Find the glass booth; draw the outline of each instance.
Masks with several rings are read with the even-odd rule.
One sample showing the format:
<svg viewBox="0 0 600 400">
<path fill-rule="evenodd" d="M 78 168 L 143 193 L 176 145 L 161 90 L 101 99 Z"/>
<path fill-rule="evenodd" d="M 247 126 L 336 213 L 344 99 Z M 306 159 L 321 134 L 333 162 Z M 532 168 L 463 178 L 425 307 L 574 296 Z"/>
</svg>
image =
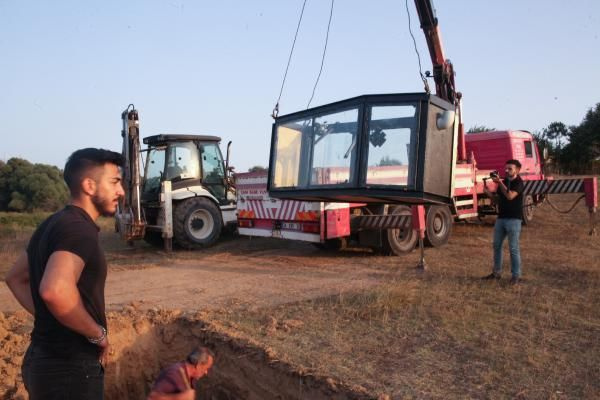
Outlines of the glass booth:
<svg viewBox="0 0 600 400">
<path fill-rule="evenodd" d="M 311 201 L 387 203 L 401 202 L 408 203 L 449 203 L 452 191 L 452 178 L 455 161 L 457 129 L 458 125 L 455 110 L 455 106 L 433 95 L 422 93 L 405 94 L 366 95 L 278 117 L 273 125 L 270 156 L 268 189 L 271 197 Z"/>
</svg>

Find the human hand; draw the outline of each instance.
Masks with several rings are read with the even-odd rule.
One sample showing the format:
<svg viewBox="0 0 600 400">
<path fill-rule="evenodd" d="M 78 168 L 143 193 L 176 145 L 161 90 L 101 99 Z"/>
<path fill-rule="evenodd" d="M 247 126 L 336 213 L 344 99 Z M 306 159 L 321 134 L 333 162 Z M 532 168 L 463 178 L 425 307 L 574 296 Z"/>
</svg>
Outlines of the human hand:
<svg viewBox="0 0 600 400">
<path fill-rule="evenodd" d="M 100 363 L 104 366 L 102 367 L 106 367 L 108 361 L 108 357 L 111 352 L 111 347 L 109 343 L 108 336 L 105 336 L 103 340 L 96 345 L 100 348 L 100 357 L 99 355 Z"/>
<path fill-rule="evenodd" d="M 500 178 L 498 176 L 494 176 L 491 178 L 493 182 L 497 184 L 501 182 Z"/>
</svg>

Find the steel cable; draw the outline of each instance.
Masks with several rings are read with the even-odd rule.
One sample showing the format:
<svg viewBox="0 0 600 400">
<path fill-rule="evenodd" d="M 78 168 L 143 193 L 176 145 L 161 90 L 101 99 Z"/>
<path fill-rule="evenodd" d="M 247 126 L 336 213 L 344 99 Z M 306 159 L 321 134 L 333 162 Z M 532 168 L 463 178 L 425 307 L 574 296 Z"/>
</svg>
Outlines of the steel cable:
<svg viewBox="0 0 600 400">
<path fill-rule="evenodd" d="M 329 18 L 326 35 L 322 58 L 319 72 L 314 85 L 313 89 L 312 94 L 309 100 L 306 108 L 308 109 L 314 97 L 317 86 L 322 73 L 328 43 L 328 39 L 329 35 L 333 12 L 334 4 L 335 0 L 331 0 L 331 5 Z"/>
<path fill-rule="evenodd" d="M 304 0 L 300 14 L 298 23 L 289 56 L 287 64 L 281 86 L 279 95 L 275 106 L 272 115 L 273 119 L 277 117 L 279 110 L 279 103 L 281 98 L 285 83 L 291 61 L 295 45 L 300 27 L 307 0 Z"/>
</svg>

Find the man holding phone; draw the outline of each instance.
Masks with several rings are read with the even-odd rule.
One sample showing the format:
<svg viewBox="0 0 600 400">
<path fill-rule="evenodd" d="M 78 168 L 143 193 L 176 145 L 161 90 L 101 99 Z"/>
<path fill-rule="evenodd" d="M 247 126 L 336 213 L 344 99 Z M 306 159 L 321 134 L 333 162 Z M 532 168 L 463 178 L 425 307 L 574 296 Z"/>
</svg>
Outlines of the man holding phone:
<svg viewBox="0 0 600 400">
<path fill-rule="evenodd" d="M 492 273 L 482 278 L 488 280 L 500 280 L 502 271 L 502 259 L 503 257 L 502 248 L 504 240 L 508 237 L 509 250 L 511 261 L 511 269 L 512 277 L 510 283 L 514 285 L 519 283 L 521 279 L 521 262 L 519 241 L 520 237 L 523 214 L 523 197 L 524 185 L 523 181 L 519 175 L 521 164 L 518 160 L 512 159 L 506 162 L 505 167 L 505 178 L 501 179 L 497 174 L 491 177 L 494 183 L 498 184 L 496 193 L 498 205 L 498 216 L 494 228 L 493 244 L 494 256 L 494 263 Z M 484 190 L 488 197 L 493 198 L 494 196 L 484 184 Z"/>
</svg>

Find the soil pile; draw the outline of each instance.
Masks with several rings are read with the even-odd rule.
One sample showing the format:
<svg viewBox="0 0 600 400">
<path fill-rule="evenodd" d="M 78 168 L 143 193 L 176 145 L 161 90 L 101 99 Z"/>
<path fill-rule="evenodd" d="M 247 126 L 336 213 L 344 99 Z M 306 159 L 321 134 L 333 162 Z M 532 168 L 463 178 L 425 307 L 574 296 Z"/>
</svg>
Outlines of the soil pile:
<svg viewBox="0 0 600 400">
<path fill-rule="evenodd" d="M 162 368 L 184 359 L 191 349 L 198 345 L 208 346 L 216 353 L 215 365 L 207 377 L 201 380 L 197 387 L 198 398 L 215 400 L 262 399 L 359 399 L 368 398 L 367 394 L 355 391 L 329 378 L 314 376 L 277 359 L 277 355 L 272 349 L 259 347 L 256 343 L 237 337 L 235 332 L 217 323 L 206 320 L 206 314 L 198 313 L 192 315 L 176 310 L 166 311 L 157 308 L 142 312 L 133 304 L 118 313 L 108 313 L 111 346 L 113 351 L 106 369 L 105 399 L 145 399 L 154 380 Z M 0 399 L 28 399 L 20 375 L 20 367 L 23 355 L 29 343 L 29 334 L 33 321 L 24 311 L 0 316 Z"/>
</svg>

